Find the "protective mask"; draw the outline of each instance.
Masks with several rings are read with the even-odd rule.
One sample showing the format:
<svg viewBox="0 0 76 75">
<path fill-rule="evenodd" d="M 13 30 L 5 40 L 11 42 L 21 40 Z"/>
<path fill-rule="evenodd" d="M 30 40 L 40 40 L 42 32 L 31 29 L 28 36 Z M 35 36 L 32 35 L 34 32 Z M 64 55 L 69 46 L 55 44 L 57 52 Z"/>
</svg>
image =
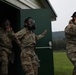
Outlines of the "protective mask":
<svg viewBox="0 0 76 75">
<path fill-rule="evenodd" d="M 28 29 L 29 30 L 35 30 L 36 29 L 35 22 L 33 19 L 29 19 L 28 24 L 27 22 L 28 26 L 27 25 Z"/>
<path fill-rule="evenodd" d="M 35 30 L 36 28 L 36 26 L 34 25 L 29 25 L 28 28 L 28 30 Z"/>
</svg>

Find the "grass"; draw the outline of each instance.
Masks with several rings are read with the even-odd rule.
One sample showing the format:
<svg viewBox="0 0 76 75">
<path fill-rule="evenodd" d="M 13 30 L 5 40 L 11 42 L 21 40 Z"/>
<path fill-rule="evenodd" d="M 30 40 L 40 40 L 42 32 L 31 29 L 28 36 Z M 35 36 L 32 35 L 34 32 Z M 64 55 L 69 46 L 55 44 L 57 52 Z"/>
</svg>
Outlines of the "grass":
<svg viewBox="0 0 76 75">
<path fill-rule="evenodd" d="M 66 52 L 53 52 L 54 57 L 53 55 L 54 59 L 54 75 L 72 75 L 73 65 L 72 64 L 68 58 L 66 54 Z"/>
</svg>

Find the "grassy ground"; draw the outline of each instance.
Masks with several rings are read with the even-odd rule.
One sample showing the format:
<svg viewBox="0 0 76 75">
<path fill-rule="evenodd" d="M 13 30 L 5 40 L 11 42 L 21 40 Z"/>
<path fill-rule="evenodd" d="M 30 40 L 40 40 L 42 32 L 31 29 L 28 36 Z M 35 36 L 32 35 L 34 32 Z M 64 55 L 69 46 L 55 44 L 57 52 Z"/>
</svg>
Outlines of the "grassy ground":
<svg viewBox="0 0 76 75">
<path fill-rule="evenodd" d="M 53 52 L 54 56 L 53 55 L 54 59 L 54 75 L 72 75 L 73 66 L 67 57 L 66 53 L 64 52 Z"/>
</svg>

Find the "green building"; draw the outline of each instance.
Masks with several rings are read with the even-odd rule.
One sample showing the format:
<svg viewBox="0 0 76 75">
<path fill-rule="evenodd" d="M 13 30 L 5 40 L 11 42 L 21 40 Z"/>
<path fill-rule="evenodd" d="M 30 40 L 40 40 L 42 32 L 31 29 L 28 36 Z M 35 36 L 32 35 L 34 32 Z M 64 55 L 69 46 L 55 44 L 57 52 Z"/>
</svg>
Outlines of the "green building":
<svg viewBox="0 0 76 75">
<path fill-rule="evenodd" d="M 38 55 L 41 62 L 40 61 L 39 75 L 54 75 L 54 71 L 53 56 L 52 41 L 52 29 L 51 25 L 52 26 L 51 22 L 54 21 L 56 21 L 56 18 L 57 16 L 52 6 L 49 1 L 50 0 L 0 0 L 0 20 L 2 20 L 4 18 L 9 18 L 12 24 L 12 27 L 14 31 L 15 32 L 19 31 L 22 27 L 23 29 L 24 23 L 24 19 L 28 17 L 31 17 L 35 19 L 36 21 L 36 25 L 37 27 L 35 31 L 36 34 L 40 34 L 41 33 L 46 29 L 48 30 L 46 36 L 40 40 L 38 42 L 37 40 L 36 51 L 37 55 Z M 24 75 L 24 73 L 21 67 L 20 63 L 20 59 L 19 54 L 20 56 L 20 52 L 19 48 L 17 51 L 17 48 L 13 48 L 16 49 L 15 54 L 15 60 L 14 64 L 11 64 L 10 62 L 9 67 L 9 75 L 11 74 L 12 75 L 16 74 L 17 75 Z"/>
</svg>

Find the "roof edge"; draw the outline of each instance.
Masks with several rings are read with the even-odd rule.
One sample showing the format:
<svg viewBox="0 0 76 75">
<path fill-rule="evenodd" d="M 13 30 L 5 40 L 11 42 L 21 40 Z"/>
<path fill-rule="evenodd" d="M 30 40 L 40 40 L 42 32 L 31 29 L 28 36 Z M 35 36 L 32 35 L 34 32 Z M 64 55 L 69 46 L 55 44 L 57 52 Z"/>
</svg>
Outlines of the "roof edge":
<svg viewBox="0 0 76 75">
<path fill-rule="evenodd" d="M 47 0 L 48 4 L 51 8 L 57 18 L 57 14 L 56 13 L 49 0 Z"/>
</svg>

